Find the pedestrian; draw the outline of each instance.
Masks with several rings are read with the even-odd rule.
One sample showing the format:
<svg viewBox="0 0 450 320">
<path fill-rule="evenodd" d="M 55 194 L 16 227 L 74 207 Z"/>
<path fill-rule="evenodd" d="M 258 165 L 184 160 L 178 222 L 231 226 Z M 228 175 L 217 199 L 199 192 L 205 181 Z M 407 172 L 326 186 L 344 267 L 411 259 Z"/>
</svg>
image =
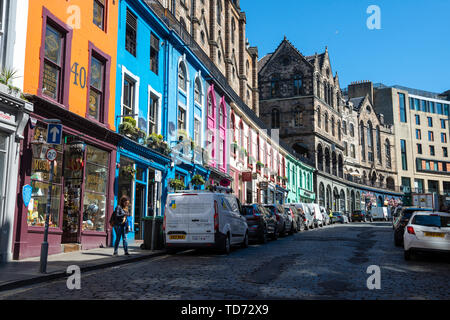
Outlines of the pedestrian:
<svg viewBox="0 0 450 320">
<path fill-rule="evenodd" d="M 123 248 L 125 252 L 125 255 L 129 255 L 128 249 L 127 236 L 128 230 L 129 232 L 128 225 L 128 220 L 129 212 L 128 208 L 130 204 L 130 200 L 127 196 L 123 196 L 120 200 L 118 205 L 115 210 L 111 218 L 111 223 L 113 226 L 116 236 L 116 240 L 114 246 L 114 251 L 113 255 L 116 256 L 118 255 L 118 249 L 121 237 L 123 241 Z"/>
</svg>

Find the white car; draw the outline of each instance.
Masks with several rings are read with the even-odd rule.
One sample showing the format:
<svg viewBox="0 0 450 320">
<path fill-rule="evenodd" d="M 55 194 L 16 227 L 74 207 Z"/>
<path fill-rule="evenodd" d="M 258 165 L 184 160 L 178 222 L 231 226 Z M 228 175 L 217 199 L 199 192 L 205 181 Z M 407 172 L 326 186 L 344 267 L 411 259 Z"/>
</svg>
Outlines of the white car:
<svg viewBox="0 0 450 320">
<path fill-rule="evenodd" d="M 306 219 L 305 224 L 306 231 L 307 230 L 314 229 L 314 214 L 309 206 L 306 205 L 308 204 L 302 203 L 294 203 L 296 204 L 292 204 L 298 209 L 302 209 Z"/>
<path fill-rule="evenodd" d="M 410 260 L 411 254 L 418 251 L 441 252 L 450 253 L 450 213 L 419 211 L 412 214 L 412 216 L 405 228 L 404 239 L 404 256 L 405 260 Z"/>
<path fill-rule="evenodd" d="M 173 253 L 180 248 L 186 249 L 197 248 L 217 248 L 228 255 L 232 245 L 241 244 L 243 248 L 248 247 L 248 227 L 246 218 L 242 213 L 241 205 L 239 201 L 235 196 L 231 194 L 202 191 L 185 191 L 187 192 L 173 193 L 169 194 L 166 203 L 163 227 L 165 238 L 166 249 L 169 253 Z"/>
<path fill-rule="evenodd" d="M 314 223 L 316 228 L 325 226 L 324 225 L 324 218 L 321 211 L 320 206 L 317 204 L 311 203 L 306 205 L 309 206 L 314 217 Z"/>
</svg>

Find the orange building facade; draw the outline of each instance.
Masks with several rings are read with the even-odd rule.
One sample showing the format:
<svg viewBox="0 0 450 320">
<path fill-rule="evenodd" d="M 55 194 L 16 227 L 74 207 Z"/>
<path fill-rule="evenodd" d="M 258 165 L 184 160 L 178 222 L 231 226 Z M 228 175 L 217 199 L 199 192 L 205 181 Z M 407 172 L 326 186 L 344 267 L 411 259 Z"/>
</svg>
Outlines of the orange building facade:
<svg viewBox="0 0 450 320">
<path fill-rule="evenodd" d="M 55 164 L 50 204 L 49 237 L 49 255 L 75 249 L 90 249 L 108 245 L 112 233 L 108 222 L 113 209 L 117 148 L 120 137 L 115 132 L 114 122 L 116 65 L 118 24 L 118 0 L 33 0 L 29 2 L 28 27 L 26 46 L 24 82 L 24 93 L 27 99 L 34 104 L 34 112 L 24 134 L 25 138 L 21 147 L 20 182 L 17 190 L 20 195 L 24 187 L 32 189 L 31 201 L 27 206 L 21 201 L 17 201 L 13 239 L 13 259 L 39 256 L 44 232 L 45 221 L 42 213 L 46 211 L 50 186 L 50 169 L 45 156 L 48 146 L 42 143 L 47 137 L 48 123 L 59 122 L 63 125 L 62 143 L 54 146 L 58 154 Z"/>
</svg>

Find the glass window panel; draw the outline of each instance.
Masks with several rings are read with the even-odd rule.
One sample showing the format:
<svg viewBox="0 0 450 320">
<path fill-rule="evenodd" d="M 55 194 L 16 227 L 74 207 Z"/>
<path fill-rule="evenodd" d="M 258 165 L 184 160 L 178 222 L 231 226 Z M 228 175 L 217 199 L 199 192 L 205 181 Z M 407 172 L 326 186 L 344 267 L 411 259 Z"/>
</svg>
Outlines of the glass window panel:
<svg viewBox="0 0 450 320">
<path fill-rule="evenodd" d="M 2 135 L 0 135 L 0 151 L 6 151 L 7 149 L 7 137 Z"/>
<path fill-rule="evenodd" d="M 104 6 L 103 1 L 95 0 L 94 0 L 93 13 L 93 23 L 103 30 L 104 26 Z"/>
<path fill-rule="evenodd" d="M 45 218 L 47 203 L 47 199 L 49 191 L 49 184 L 44 182 L 37 181 L 31 180 L 32 192 L 32 198 L 28 206 L 27 217 L 27 222 L 29 226 L 34 226 L 45 227 Z M 52 185 L 52 194 L 50 210 L 49 225 L 50 228 L 58 228 L 59 224 L 60 201 L 61 191 L 61 187 L 58 185 Z"/>
<path fill-rule="evenodd" d="M 90 91 L 89 102 L 89 115 L 95 118 L 95 119 L 99 119 L 99 115 L 101 99 L 102 95 L 99 93 L 92 90 Z"/>
<path fill-rule="evenodd" d="M 100 232 L 105 230 L 106 200 L 106 196 L 103 194 L 99 194 L 85 191 L 84 195 L 83 204 L 84 204 L 82 230 L 95 231 L 100 231 Z"/>
<path fill-rule="evenodd" d="M 431 113 L 435 113 L 435 106 L 434 102 L 429 101 L 431 102 L 429 103 L 430 107 L 430 111 Z"/>
<path fill-rule="evenodd" d="M 42 86 L 42 93 L 47 96 L 53 99 L 58 99 L 59 82 L 60 74 L 60 69 L 59 69 L 48 63 L 44 63 L 43 79 Z"/>
<path fill-rule="evenodd" d="M 98 166 L 93 164 L 87 163 L 86 168 L 86 176 L 85 189 L 88 191 L 100 193 L 106 193 L 108 177 L 106 168 Z"/>
<path fill-rule="evenodd" d="M 100 91 L 103 91 L 103 74 L 104 64 L 100 61 L 94 57 L 92 57 L 91 60 L 91 72 L 90 85 Z"/>
<path fill-rule="evenodd" d="M 60 65 L 61 61 L 61 54 L 62 34 L 49 25 L 48 24 L 46 28 L 45 43 L 45 48 L 44 53 L 46 58 L 58 65 Z"/>
<path fill-rule="evenodd" d="M 88 163 L 93 163 L 103 167 L 107 168 L 109 163 L 109 153 L 100 149 L 96 148 L 92 146 L 88 145 L 86 149 L 87 151 L 87 159 Z"/>
</svg>

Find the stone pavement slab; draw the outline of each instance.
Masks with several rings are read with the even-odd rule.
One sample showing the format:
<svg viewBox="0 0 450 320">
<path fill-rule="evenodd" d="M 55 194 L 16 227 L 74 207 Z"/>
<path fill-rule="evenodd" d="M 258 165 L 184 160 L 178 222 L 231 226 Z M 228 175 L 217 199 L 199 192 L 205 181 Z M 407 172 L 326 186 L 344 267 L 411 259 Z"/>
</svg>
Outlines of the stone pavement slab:
<svg viewBox="0 0 450 320">
<path fill-rule="evenodd" d="M 68 276 L 66 272 L 69 266 L 74 265 L 79 266 L 82 272 L 105 268 L 142 260 L 165 254 L 165 250 L 157 250 L 153 251 L 140 249 L 140 244 L 129 244 L 129 250 L 130 256 L 125 256 L 122 249 L 119 247 L 119 256 L 112 256 L 113 248 L 109 247 L 51 255 L 49 255 L 47 265 L 47 274 L 40 273 L 40 257 L 29 258 L 17 261 L 12 261 L 5 264 L 0 264 L 0 291 L 8 290 L 18 288 L 24 286 L 52 280 Z"/>
</svg>

